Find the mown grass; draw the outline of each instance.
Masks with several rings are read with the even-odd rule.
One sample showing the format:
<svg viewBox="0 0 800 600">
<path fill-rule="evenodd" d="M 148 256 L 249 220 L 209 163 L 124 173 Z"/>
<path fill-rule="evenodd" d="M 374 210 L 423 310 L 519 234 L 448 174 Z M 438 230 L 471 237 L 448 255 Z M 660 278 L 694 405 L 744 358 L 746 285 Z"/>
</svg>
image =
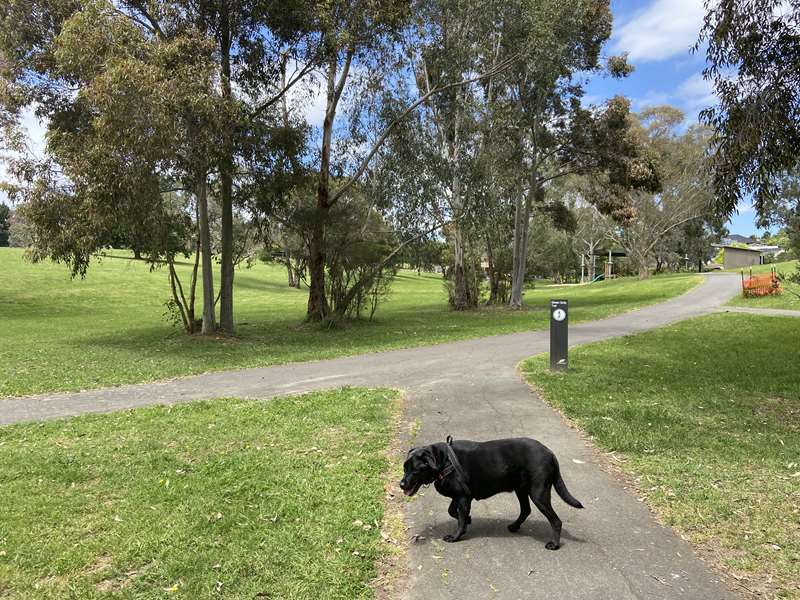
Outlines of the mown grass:
<svg viewBox="0 0 800 600">
<path fill-rule="evenodd" d="M 0 597 L 13 599 L 116 598 L 345 599 L 373 597 L 369 582 L 376 574 L 376 561 L 388 551 L 381 534 L 387 454 L 399 395 L 393 390 L 344 389 L 268 401 L 216 400 L 37 424 L 0 427 Z"/>
<path fill-rule="evenodd" d="M 782 294 L 751 298 L 745 298 L 740 295 L 730 300 L 728 304 L 736 306 L 745 306 L 755 308 L 772 308 L 796 310 L 800 310 L 800 285 L 791 282 L 783 281 L 784 290 Z M 798 261 L 787 261 L 779 263 L 759 265 L 752 268 L 752 273 L 769 273 L 774 267 L 779 275 L 790 275 L 796 272 L 798 265 Z M 749 274 L 750 268 L 744 270 L 745 275 Z"/>
<path fill-rule="evenodd" d="M 700 318 L 648 333 L 581 347 L 572 351 L 570 370 L 564 374 L 549 373 L 545 357 L 536 357 L 523 363 L 524 374 L 543 394 L 545 398 L 584 428 L 601 448 L 622 454 L 624 469 L 636 475 L 640 489 L 663 520 L 712 553 L 746 588 L 771 596 L 800 598 L 800 367 L 797 342 L 800 337 L 800 319 L 730 314 Z"/>
<path fill-rule="evenodd" d="M 574 287 L 538 288 L 525 293 L 529 310 L 516 312 L 503 308 L 489 308 L 463 313 L 449 311 L 441 276 L 404 271 L 396 277 L 389 300 L 380 307 L 373 322 L 359 321 L 331 330 L 303 323 L 308 291 L 288 288 L 283 267 L 259 264 L 250 269 L 238 269 L 235 281 L 236 338 L 214 339 L 187 336 L 164 320 L 164 301 L 170 297 L 165 270 L 150 271 L 145 263 L 122 256 L 108 257 L 92 264 L 85 280 L 71 280 L 64 265 L 26 263 L 20 250 L 0 248 L 0 378 L 0 397 L 62 390 L 66 391 L 153 380 L 211 371 L 319 359 L 547 327 L 547 300 L 554 295 L 570 299 L 572 321 L 600 318 L 681 294 L 701 281 L 696 275 L 658 277 L 645 282 L 627 279 Z"/>
</svg>

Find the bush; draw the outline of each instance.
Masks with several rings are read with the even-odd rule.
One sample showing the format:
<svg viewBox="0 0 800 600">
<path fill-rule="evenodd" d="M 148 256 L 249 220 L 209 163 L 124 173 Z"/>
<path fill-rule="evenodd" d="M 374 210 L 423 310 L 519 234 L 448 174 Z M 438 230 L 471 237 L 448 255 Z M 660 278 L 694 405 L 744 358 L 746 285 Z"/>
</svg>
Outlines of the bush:
<svg viewBox="0 0 800 600">
<path fill-rule="evenodd" d="M 365 209 L 362 203 L 351 200 L 338 205 L 332 211 L 327 229 L 326 278 L 326 294 L 331 307 L 332 320 L 361 317 L 365 313 L 372 319 L 380 302 L 388 296 L 392 279 L 396 274 L 398 257 L 391 257 L 396 241 L 380 214 L 371 209 Z"/>
</svg>

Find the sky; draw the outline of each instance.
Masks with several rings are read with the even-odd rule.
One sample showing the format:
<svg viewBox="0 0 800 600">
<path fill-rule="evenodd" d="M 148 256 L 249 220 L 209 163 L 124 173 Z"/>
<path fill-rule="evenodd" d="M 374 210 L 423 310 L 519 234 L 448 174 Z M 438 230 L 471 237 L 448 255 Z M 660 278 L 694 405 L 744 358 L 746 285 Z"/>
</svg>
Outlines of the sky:
<svg viewBox="0 0 800 600">
<path fill-rule="evenodd" d="M 702 25 L 704 14 L 703 0 L 612 0 L 611 4 L 614 22 L 612 37 L 606 49 L 608 55 L 627 52 L 636 70 L 626 78 L 619 80 L 604 76 L 593 77 L 588 86 L 586 100 L 595 104 L 615 95 L 624 95 L 631 99 L 634 112 L 656 104 L 671 104 L 684 110 L 688 121 L 695 121 L 700 110 L 714 102 L 713 91 L 701 74 L 704 64 L 704 52 L 690 52 Z M 730 232 L 745 235 L 759 234 L 754 222 L 755 214 L 749 204 L 739 206 L 739 214 L 733 216 L 728 224 Z M 29 110 L 24 116 L 23 123 L 29 134 L 31 147 L 37 154 L 43 151 L 44 127 Z M 321 122 L 324 109 L 323 99 L 317 97 L 317 101 L 309 104 L 306 116 L 311 123 Z M 4 168 L 0 162 L 0 180 L 4 175 Z"/>
<path fill-rule="evenodd" d="M 612 37 L 606 49 L 609 54 L 629 53 L 629 60 L 636 70 L 626 78 L 619 80 L 604 76 L 593 77 L 587 89 L 587 101 L 598 103 L 615 95 L 623 95 L 631 98 L 632 110 L 637 111 L 652 105 L 669 104 L 684 110 L 688 122 L 696 122 L 699 111 L 715 102 L 712 86 L 704 80 L 701 73 L 705 62 L 704 50 L 692 53 L 691 48 L 697 40 L 705 13 L 702 0 L 612 0 L 611 5 L 614 21 Z M 748 235 L 760 233 L 755 224 L 755 213 L 749 204 L 739 205 L 739 214 L 733 216 L 727 225 L 731 233 Z"/>
</svg>

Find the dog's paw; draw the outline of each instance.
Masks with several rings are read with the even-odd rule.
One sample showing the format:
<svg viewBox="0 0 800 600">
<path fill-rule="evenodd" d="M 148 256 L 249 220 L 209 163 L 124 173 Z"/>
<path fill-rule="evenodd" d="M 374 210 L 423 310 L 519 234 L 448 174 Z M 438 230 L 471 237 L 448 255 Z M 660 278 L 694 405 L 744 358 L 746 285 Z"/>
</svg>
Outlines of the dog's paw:
<svg viewBox="0 0 800 600">
<path fill-rule="evenodd" d="M 545 548 L 549 550 L 558 550 L 561 546 L 557 544 L 552 541 L 550 541 L 546 543 Z"/>
<path fill-rule="evenodd" d="M 520 527 L 520 525 L 515 522 L 508 525 L 507 527 L 510 532 L 515 532 L 519 531 Z"/>
<path fill-rule="evenodd" d="M 455 535 L 449 534 L 447 534 L 442 538 L 444 542 L 452 543 L 457 541 L 458 539 Z"/>
</svg>

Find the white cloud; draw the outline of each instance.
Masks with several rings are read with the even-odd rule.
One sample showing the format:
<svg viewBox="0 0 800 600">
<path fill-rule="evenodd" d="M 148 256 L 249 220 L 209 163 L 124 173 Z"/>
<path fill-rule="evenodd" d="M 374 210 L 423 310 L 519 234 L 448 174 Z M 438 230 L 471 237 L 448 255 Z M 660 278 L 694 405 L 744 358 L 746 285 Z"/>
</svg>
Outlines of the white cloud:
<svg viewBox="0 0 800 600">
<path fill-rule="evenodd" d="M 688 117 L 692 119 L 696 119 L 699 112 L 703 109 L 711 106 L 717 103 L 717 98 L 712 83 L 704 79 L 701 73 L 695 73 L 681 84 L 678 88 L 676 93 L 676 97 L 686 112 Z"/>
<path fill-rule="evenodd" d="M 682 54 L 688 54 L 692 45 L 697 41 L 705 13 L 703 0 L 654 0 L 651 4 L 628 19 L 614 33 L 613 48 L 618 52 L 628 52 L 632 61 L 658 61 Z"/>
<path fill-rule="evenodd" d="M 654 91 L 651 90 L 644 95 L 640 97 L 633 99 L 634 109 L 639 110 L 649 107 L 660 105 L 669 104 L 670 95 L 664 92 Z"/>
<path fill-rule="evenodd" d="M 672 93 L 657 91 L 650 91 L 642 96 L 633 99 L 634 110 L 641 110 L 645 108 L 657 105 L 671 104 L 684 111 L 688 124 L 697 121 L 700 110 L 718 103 L 712 84 L 703 78 L 702 73 L 698 72 L 684 80 Z"/>
</svg>

